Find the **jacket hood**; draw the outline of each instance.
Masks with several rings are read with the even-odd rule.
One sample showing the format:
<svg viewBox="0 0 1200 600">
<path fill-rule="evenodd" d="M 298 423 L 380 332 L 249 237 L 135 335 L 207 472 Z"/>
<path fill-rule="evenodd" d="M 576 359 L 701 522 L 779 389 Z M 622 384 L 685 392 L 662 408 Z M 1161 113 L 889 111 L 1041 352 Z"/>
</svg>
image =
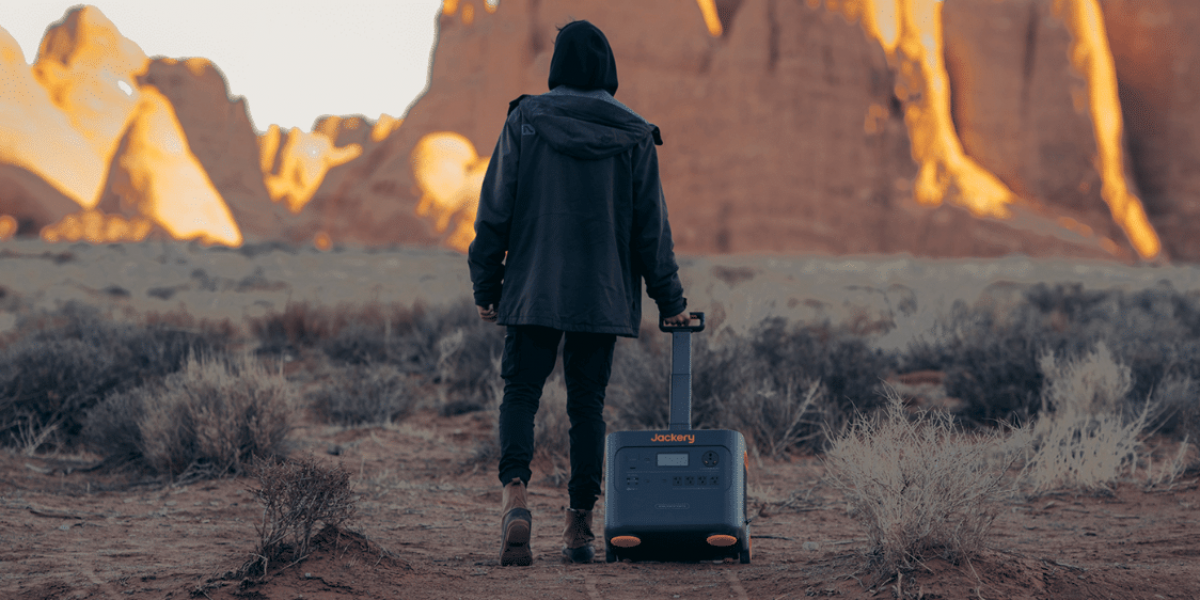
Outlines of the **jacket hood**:
<svg viewBox="0 0 1200 600">
<path fill-rule="evenodd" d="M 550 89 L 565 85 L 584 90 L 603 89 L 609 93 L 615 95 L 618 85 L 615 59 L 610 46 L 604 34 L 587 20 L 573 21 L 560 29 L 555 40 L 548 83 Z"/>
<path fill-rule="evenodd" d="M 525 99 L 522 106 L 534 131 L 558 152 L 583 160 L 596 160 L 610 157 L 630 149 L 650 136 L 658 146 L 662 143 L 658 127 L 616 104 L 602 99 L 579 96 L 549 94 Z"/>
</svg>

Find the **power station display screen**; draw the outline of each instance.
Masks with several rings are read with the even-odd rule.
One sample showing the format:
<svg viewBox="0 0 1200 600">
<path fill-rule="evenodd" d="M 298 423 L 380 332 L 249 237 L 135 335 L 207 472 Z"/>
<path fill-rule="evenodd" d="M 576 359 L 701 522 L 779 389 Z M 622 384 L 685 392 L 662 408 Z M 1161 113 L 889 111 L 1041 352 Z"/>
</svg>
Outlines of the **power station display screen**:
<svg viewBox="0 0 1200 600">
<path fill-rule="evenodd" d="M 657 456 L 657 466 L 662 467 L 687 467 L 689 463 L 689 457 L 688 453 L 659 453 Z"/>
</svg>

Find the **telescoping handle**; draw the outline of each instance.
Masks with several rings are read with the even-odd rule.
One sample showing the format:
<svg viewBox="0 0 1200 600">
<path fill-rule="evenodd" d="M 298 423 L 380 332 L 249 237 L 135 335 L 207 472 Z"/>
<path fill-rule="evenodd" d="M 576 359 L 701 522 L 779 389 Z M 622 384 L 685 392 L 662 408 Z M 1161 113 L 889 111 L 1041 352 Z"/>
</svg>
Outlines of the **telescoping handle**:
<svg viewBox="0 0 1200 600">
<path fill-rule="evenodd" d="M 661 331 L 672 333 L 672 364 L 670 388 L 670 430 L 691 430 L 691 333 L 703 331 L 705 326 L 704 312 L 689 312 L 690 319 L 699 319 L 699 325 L 691 325 L 675 326 L 667 326 L 661 320 L 659 326 Z"/>
</svg>

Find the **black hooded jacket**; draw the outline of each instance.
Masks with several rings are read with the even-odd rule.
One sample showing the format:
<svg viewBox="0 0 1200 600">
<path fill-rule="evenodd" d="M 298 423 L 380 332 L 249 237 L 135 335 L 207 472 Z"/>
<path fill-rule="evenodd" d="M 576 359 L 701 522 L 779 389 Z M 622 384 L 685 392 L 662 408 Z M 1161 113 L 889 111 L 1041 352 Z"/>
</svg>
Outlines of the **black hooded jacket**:
<svg viewBox="0 0 1200 600">
<path fill-rule="evenodd" d="M 663 319 L 686 309 L 658 169 L 656 145 L 662 142 L 657 128 L 610 97 L 617 87 L 615 62 L 603 33 L 586 21 L 577 21 L 560 30 L 551 64 L 550 94 L 517 98 L 513 103 L 484 178 L 475 225 L 476 235 L 467 256 L 477 305 L 498 304 L 498 325 L 540 325 L 567 331 L 607 333 L 637 338 L 641 320 L 642 278 Z"/>
</svg>

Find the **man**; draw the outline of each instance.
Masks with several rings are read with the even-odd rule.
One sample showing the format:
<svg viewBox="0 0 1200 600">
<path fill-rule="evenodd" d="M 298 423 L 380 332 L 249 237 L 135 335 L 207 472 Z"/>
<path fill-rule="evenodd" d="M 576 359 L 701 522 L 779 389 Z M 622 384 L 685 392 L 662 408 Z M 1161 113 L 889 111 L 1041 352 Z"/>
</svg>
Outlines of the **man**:
<svg viewBox="0 0 1200 600">
<path fill-rule="evenodd" d="M 563 553 L 570 562 L 593 561 L 592 511 L 601 489 L 605 426 L 602 411 L 616 336 L 637 337 L 641 319 L 642 277 L 663 321 L 674 326 L 688 323 L 658 170 L 656 146 L 662 144 L 659 130 L 613 98 L 617 88 L 616 63 L 604 33 L 587 21 L 573 21 L 559 30 L 550 67 L 549 93 L 514 99 L 484 179 L 468 262 L 480 317 L 507 327 L 501 371 L 505 384 L 499 419 L 500 454 L 499 473 L 503 487 L 501 565 L 529 565 L 531 518 L 525 494 L 534 447 L 534 420 L 545 380 L 555 365 L 559 341 L 565 336 L 563 354 L 568 400 L 571 474 Z"/>
</svg>

